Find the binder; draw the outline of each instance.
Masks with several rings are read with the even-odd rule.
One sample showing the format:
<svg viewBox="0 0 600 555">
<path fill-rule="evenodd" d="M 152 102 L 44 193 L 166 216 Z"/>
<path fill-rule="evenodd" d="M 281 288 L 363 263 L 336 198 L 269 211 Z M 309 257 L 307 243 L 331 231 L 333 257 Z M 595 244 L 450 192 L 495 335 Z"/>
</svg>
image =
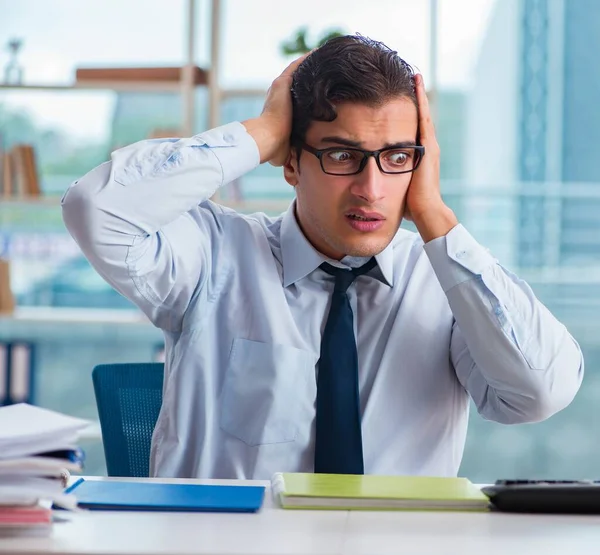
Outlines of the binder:
<svg viewBox="0 0 600 555">
<path fill-rule="evenodd" d="M 9 373 L 9 344 L 4 342 L 0 342 L 0 406 L 6 405 L 8 404 L 9 378 L 8 371 Z"/>
<path fill-rule="evenodd" d="M 16 404 L 24 402 L 25 403 L 33 404 L 34 380 L 34 345 L 30 343 L 21 341 L 13 342 L 0 342 L 0 406 Z"/>
<path fill-rule="evenodd" d="M 74 493 L 79 507 L 92 510 L 176 511 L 181 512 L 257 512 L 263 503 L 265 488 L 261 486 L 212 485 L 172 483 L 162 483 L 138 481 L 124 481 L 86 480 L 82 478 L 66 489 L 64 493 Z"/>
<path fill-rule="evenodd" d="M 283 508 L 288 509 L 384 510 L 465 510 L 484 511 L 488 509 L 489 499 L 480 489 L 465 478 L 455 477 L 360 475 L 343 475 L 296 473 L 275 473 L 272 479 L 273 492 Z"/>
<path fill-rule="evenodd" d="M 32 404 L 33 380 L 33 348 L 30 343 L 16 342 L 11 344 L 10 349 L 10 368 L 9 373 L 10 377 L 9 386 L 9 396 L 11 404 L 19 403 L 23 402 Z"/>
</svg>

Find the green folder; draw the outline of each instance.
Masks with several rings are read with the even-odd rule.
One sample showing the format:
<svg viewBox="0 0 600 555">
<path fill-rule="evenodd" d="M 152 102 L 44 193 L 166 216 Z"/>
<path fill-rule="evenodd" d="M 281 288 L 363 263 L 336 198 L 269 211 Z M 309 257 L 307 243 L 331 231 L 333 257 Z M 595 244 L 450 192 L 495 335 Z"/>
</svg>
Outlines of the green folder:
<svg viewBox="0 0 600 555">
<path fill-rule="evenodd" d="M 288 509 L 328 509 L 351 510 L 442 510 L 483 511 L 488 509 L 489 499 L 483 492 L 466 478 L 409 476 L 350 475 L 314 474 L 304 473 L 276 473 L 272 479 L 272 490 L 282 507 Z"/>
</svg>

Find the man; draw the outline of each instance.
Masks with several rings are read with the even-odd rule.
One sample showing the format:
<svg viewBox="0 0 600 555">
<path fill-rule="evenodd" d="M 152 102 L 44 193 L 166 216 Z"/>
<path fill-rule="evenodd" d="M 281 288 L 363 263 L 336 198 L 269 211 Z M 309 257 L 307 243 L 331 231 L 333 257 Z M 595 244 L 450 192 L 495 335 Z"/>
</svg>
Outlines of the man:
<svg viewBox="0 0 600 555">
<path fill-rule="evenodd" d="M 157 476 L 256 478 L 268 479 L 274 471 L 399 474 L 457 475 L 467 431 L 469 394 L 484 418 L 508 424 L 543 420 L 569 404 L 582 382 L 583 360 L 578 346 L 565 329 L 536 299 L 528 285 L 506 270 L 466 232 L 440 197 L 439 154 L 422 78 L 386 46 L 357 35 L 335 39 L 290 65 L 271 85 L 261 116 L 223 126 L 188 139 L 141 142 L 113 152 L 111 159 L 71 186 L 62 201 L 65 224 L 91 263 L 108 282 L 138 305 L 165 334 L 167 348 L 163 405 L 153 437 L 151 472 Z M 260 164 L 282 165 L 287 182 L 296 189 L 296 200 L 282 217 L 244 216 L 206 200 L 222 187 Z M 403 217 L 412 219 L 419 234 L 398 228 Z"/>
</svg>

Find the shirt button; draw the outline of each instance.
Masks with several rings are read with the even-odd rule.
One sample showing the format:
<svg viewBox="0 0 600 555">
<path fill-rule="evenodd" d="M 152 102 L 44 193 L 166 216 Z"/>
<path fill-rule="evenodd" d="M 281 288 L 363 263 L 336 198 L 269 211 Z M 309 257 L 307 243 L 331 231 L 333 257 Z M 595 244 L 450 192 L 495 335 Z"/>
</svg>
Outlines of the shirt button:
<svg viewBox="0 0 600 555">
<path fill-rule="evenodd" d="M 457 259 L 462 259 L 467 257 L 468 255 L 467 251 L 463 250 L 462 251 L 458 251 L 455 256 L 456 256 Z"/>
<path fill-rule="evenodd" d="M 233 135 L 232 135 L 228 133 L 224 134 L 223 138 L 226 143 L 230 144 L 234 143 L 234 139 Z"/>
</svg>

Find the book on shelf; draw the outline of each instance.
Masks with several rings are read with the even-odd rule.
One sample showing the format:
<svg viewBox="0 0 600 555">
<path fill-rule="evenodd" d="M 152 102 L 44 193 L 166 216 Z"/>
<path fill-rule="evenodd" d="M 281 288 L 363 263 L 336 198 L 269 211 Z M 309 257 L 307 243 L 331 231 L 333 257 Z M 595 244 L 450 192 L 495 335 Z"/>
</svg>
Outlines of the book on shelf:
<svg viewBox="0 0 600 555">
<path fill-rule="evenodd" d="M 178 129 L 172 128 L 156 128 L 151 130 L 151 131 L 148 135 L 148 139 L 176 138 L 182 137 L 183 136 L 182 132 Z"/>
<path fill-rule="evenodd" d="M 10 266 L 8 261 L 0 258 L 0 314 L 10 314 L 14 311 L 15 305 L 15 301 L 10 282 Z"/>
<path fill-rule="evenodd" d="M 179 67 L 82 67 L 76 69 L 76 82 L 104 81 L 141 82 L 178 82 L 183 80 L 183 68 Z M 195 85 L 204 85 L 208 83 L 207 71 L 194 65 L 193 70 L 193 81 Z"/>
<path fill-rule="evenodd" d="M 21 150 L 21 154 L 25 168 L 27 178 L 26 181 L 26 185 L 25 194 L 29 196 L 39 196 L 41 192 L 39 181 L 35 149 L 30 145 L 24 145 Z"/>
<path fill-rule="evenodd" d="M 12 158 L 8 152 L 2 152 L 1 159 L 2 157 L 2 186 L 0 192 L 3 196 L 11 196 L 13 193 L 13 187 L 12 176 L 13 172 L 12 165 Z"/>
<path fill-rule="evenodd" d="M 29 197 L 34 196 L 39 196 L 41 191 L 39 181 L 35 151 L 32 145 L 26 144 L 14 145 L 9 151 L 4 152 L 2 166 L 2 183 L 1 192 L 3 196 Z"/>
</svg>

